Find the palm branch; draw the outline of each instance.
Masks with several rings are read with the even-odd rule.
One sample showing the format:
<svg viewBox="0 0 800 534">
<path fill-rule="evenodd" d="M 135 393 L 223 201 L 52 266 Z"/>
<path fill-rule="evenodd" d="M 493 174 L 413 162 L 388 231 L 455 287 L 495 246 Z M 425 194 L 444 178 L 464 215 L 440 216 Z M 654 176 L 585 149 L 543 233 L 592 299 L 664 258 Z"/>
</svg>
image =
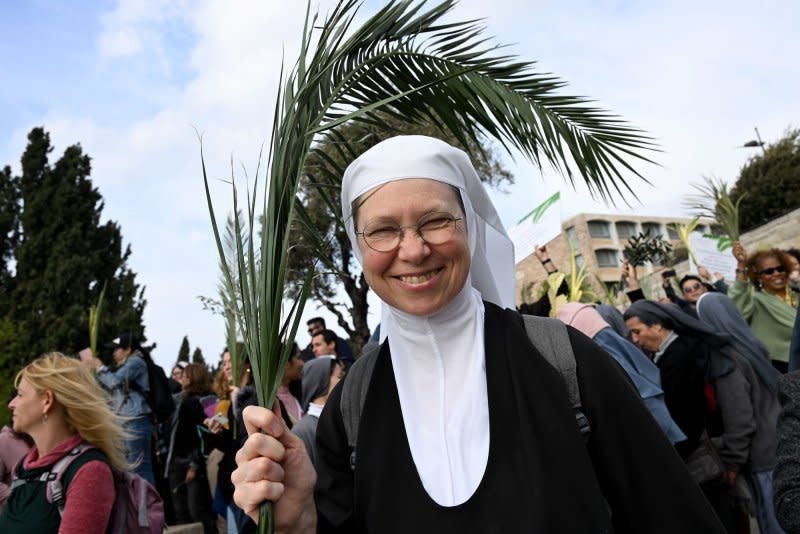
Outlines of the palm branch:
<svg viewBox="0 0 800 534">
<path fill-rule="evenodd" d="M 608 111 L 590 105 L 586 98 L 558 94 L 566 83 L 552 75 L 533 71 L 533 62 L 520 60 L 489 42 L 479 21 L 448 22 L 443 19 L 456 5 L 455 0 L 446 0 L 429 8 L 427 3 L 404 0 L 389 1 L 358 28 L 353 23 L 361 1 L 341 0 L 323 22 L 308 10 L 298 59 L 288 70 L 282 67 L 268 153 L 261 217 L 263 224 L 259 237 L 254 231 L 261 184 L 258 170 L 247 196 L 245 217 L 238 217 L 239 201 L 233 179 L 234 222 L 237 236 L 237 261 L 234 269 L 222 261 L 223 274 L 231 285 L 236 280 L 241 292 L 239 327 L 250 355 L 259 403 L 271 407 L 290 351 L 289 341 L 295 336 L 314 270 L 310 269 L 304 288 L 288 309 L 283 310 L 290 227 L 297 222 L 304 228 L 308 222 L 297 206 L 296 193 L 307 156 L 316 138 L 351 120 L 371 123 L 383 112 L 406 121 L 430 120 L 459 139 L 476 141 L 481 134 L 496 139 L 508 150 L 516 149 L 538 165 L 548 162 L 574 185 L 578 177 L 601 198 L 634 193 L 622 173 L 644 179 L 628 160 L 650 161 L 643 153 L 656 148 L 651 138 Z M 225 256 L 213 205 L 204 161 L 203 173 L 212 227 L 221 259 Z M 271 533 L 270 504 L 263 506 L 259 530 Z M 308 237 L 323 246 L 324 235 Z M 247 243 L 239 235 L 244 231 Z"/>
<path fill-rule="evenodd" d="M 107 286 L 107 282 L 104 283 L 103 287 L 98 297 L 97 303 L 91 306 L 89 310 L 89 337 L 91 354 L 93 358 L 97 358 L 97 343 L 99 335 L 100 320 L 102 316 L 105 294 Z"/>
<path fill-rule="evenodd" d="M 693 248 L 690 243 L 689 237 L 699 224 L 699 216 L 695 216 L 692 220 L 685 224 L 674 223 L 669 225 L 677 232 L 680 240 L 686 249 L 691 259 L 695 265 L 698 265 L 698 261 Z"/>
<path fill-rule="evenodd" d="M 698 193 L 686 196 L 685 206 L 693 210 L 696 215 L 714 218 L 728 238 L 729 242 L 738 241 L 740 236 L 740 223 L 739 210 L 740 204 L 746 194 L 741 195 L 735 202 L 731 198 L 727 183 L 720 179 L 705 176 L 701 184 L 691 184 Z M 726 241 L 719 240 L 721 247 Z"/>
</svg>

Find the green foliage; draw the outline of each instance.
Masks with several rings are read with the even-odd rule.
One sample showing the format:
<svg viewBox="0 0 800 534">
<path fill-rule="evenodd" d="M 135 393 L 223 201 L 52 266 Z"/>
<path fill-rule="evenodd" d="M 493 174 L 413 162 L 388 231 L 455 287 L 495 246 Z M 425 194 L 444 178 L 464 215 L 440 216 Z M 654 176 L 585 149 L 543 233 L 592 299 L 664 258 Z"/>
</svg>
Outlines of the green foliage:
<svg viewBox="0 0 800 534">
<path fill-rule="evenodd" d="M 100 320 L 102 316 L 105 292 L 107 287 L 105 282 L 99 296 L 96 304 L 91 306 L 89 310 L 89 347 L 93 357 L 97 357 L 98 353 L 97 348 Z"/>
<path fill-rule="evenodd" d="M 800 207 L 800 129 L 788 130 L 780 140 L 773 144 L 767 145 L 764 152 L 753 155 L 743 167 L 730 193 L 730 200 L 739 207 L 741 232 L 747 232 L 791 211 Z"/>
<path fill-rule="evenodd" d="M 624 257 L 634 266 L 640 266 L 646 263 L 659 264 L 664 264 L 668 259 L 672 250 L 672 246 L 668 241 L 664 240 L 661 234 L 651 236 L 648 231 L 629 238 L 622 252 Z"/>
<path fill-rule="evenodd" d="M 73 354 L 90 345 L 89 308 L 98 301 L 103 285 L 97 281 L 107 280 L 103 313 L 95 325 L 97 339 L 110 340 L 122 331 L 132 331 L 144 341 L 142 315 L 146 302 L 127 261 L 131 254 L 130 247 L 123 247 L 120 226 L 111 221 L 101 224 L 103 203 L 101 195 L 92 184 L 90 159 L 77 144 L 68 147 L 55 163 L 48 161 L 52 150 L 49 135 L 43 128 L 35 128 L 28 134 L 28 144 L 21 158 L 21 176 L 13 176 L 8 166 L 0 174 L 0 286 L 0 317 L 15 335 L 16 350 L 12 354 L 7 347 L 0 348 L 0 363 L 17 367 L 44 352 L 55 350 Z"/>
<path fill-rule="evenodd" d="M 691 221 L 686 224 L 673 223 L 667 226 L 671 226 L 676 231 L 683 246 L 687 252 L 689 258 L 691 258 L 695 265 L 700 264 L 697 260 L 693 249 L 690 244 L 689 237 L 699 224 L 699 217 L 694 217 Z"/>
<path fill-rule="evenodd" d="M 177 362 L 189 362 L 190 351 L 191 352 L 189 343 L 188 336 L 184 336 L 180 346 L 178 355 Z"/>
<path fill-rule="evenodd" d="M 740 234 L 740 205 L 747 195 L 742 193 L 735 203 L 731 197 L 726 183 L 721 179 L 704 176 L 702 184 L 692 184 L 692 187 L 699 193 L 687 196 L 686 206 L 693 211 L 697 216 L 714 218 L 721 231 L 725 233 L 728 239 L 723 241 L 721 236 L 713 236 L 719 239 L 720 250 L 724 250 L 726 243 L 739 240 Z"/>
<path fill-rule="evenodd" d="M 485 135 L 539 164 L 547 162 L 574 183 L 576 172 L 592 193 L 604 198 L 632 190 L 621 175 L 624 170 L 642 178 L 627 159 L 649 160 L 642 153 L 654 147 L 650 138 L 609 112 L 587 105 L 585 98 L 557 94 L 565 83 L 551 75 L 534 73 L 531 63 L 498 53 L 499 47 L 488 44 L 480 23 L 443 20 L 456 1 L 448 0 L 433 6 L 409 0 L 388 1 L 359 27 L 353 26 L 361 1 L 341 0 L 323 22 L 309 12 L 302 34 L 299 58 L 288 71 L 282 72 L 267 159 L 269 166 L 260 217 L 256 215 L 259 175 L 248 192 L 246 216 L 239 218 L 236 185 L 232 178 L 236 239 L 244 228 L 248 243 L 237 242 L 236 269 L 229 269 L 214 211 L 205 166 L 203 172 L 212 227 L 226 280 L 232 284 L 236 274 L 241 292 L 240 326 L 250 357 L 259 404 L 270 407 L 278 388 L 291 347 L 286 341 L 294 340 L 318 261 L 333 271 L 324 252 L 312 263 L 288 312 L 282 306 L 287 295 L 288 263 L 294 244 L 290 239 L 294 223 L 301 227 L 307 244 L 325 252 L 330 235 L 321 233 L 297 193 L 299 184 L 306 171 L 309 153 L 317 135 L 335 142 L 342 138 L 335 128 L 352 120 L 370 124 L 382 123 L 380 112 L 409 123 L 431 122 L 466 145 Z M 273 532 L 270 503 L 262 506 L 258 531 Z M 329 194 L 324 202 L 334 214 L 338 211 Z M 352 150 L 345 142 L 337 145 L 344 154 Z M 253 229 L 258 221 L 263 222 L 260 236 Z M 343 257 L 339 265 L 350 265 L 351 257 Z"/>
<path fill-rule="evenodd" d="M 192 354 L 192 363 L 206 365 L 206 362 L 204 358 L 203 353 L 200 347 L 196 347 Z"/>
</svg>

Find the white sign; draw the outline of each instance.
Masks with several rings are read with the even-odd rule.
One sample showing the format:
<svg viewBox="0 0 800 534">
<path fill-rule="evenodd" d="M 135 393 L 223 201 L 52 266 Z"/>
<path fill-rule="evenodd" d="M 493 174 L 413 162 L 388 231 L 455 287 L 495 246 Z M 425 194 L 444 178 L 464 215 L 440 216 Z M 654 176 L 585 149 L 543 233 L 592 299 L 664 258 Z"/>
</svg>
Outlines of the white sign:
<svg viewBox="0 0 800 534">
<path fill-rule="evenodd" d="M 705 237 L 696 231 L 689 235 L 689 242 L 696 257 L 699 264 L 707 269 L 712 275 L 716 272 L 721 273 L 729 284 L 735 279 L 735 271 L 737 264 L 736 260 L 733 256 L 730 247 L 723 251 L 718 251 L 718 244 L 717 240 Z M 689 262 L 691 271 L 695 273 L 698 271 L 690 254 Z"/>
</svg>

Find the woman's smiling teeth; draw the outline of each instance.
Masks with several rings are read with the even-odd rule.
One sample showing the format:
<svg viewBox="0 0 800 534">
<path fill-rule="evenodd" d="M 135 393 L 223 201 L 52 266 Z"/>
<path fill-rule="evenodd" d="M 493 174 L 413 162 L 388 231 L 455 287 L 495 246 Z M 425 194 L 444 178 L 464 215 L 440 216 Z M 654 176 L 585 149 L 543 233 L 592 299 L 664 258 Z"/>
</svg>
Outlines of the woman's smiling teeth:
<svg viewBox="0 0 800 534">
<path fill-rule="evenodd" d="M 397 277 L 398 279 L 407 284 L 412 285 L 417 285 L 422 284 L 430 280 L 437 274 L 441 271 L 441 267 L 440 269 L 433 270 L 422 274 L 416 275 L 402 275 Z"/>
</svg>

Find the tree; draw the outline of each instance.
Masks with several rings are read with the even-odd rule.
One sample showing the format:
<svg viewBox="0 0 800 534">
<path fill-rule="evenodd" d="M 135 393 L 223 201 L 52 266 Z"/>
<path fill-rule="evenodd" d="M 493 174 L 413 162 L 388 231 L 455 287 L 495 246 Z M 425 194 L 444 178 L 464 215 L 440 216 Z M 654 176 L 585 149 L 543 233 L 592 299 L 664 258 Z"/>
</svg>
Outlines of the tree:
<svg viewBox="0 0 800 534">
<path fill-rule="evenodd" d="M 206 364 L 202 351 L 200 347 L 196 347 L 192 355 L 192 363 L 206 365 Z"/>
<path fill-rule="evenodd" d="M 188 340 L 188 336 L 184 336 L 180 347 L 177 359 L 178 362 L 189 362 L 190 348 L 189 342 Z"/>
<path fill-rule="evenodd" d="M 800 129 L 788 130 L 780 140 L 767 146 L 762 154 L 753 155 L 742 168 L 734 186 L 729 194 L 734 203 L 741 199 L 739 210 L 741 232 L 747 232 L 791 211 L 800 207 Z"/>
<path fill-rule="evenodd" d="M 337 317 L 337 325 L 347 333 L 356 352 L 368 340 L 370 333 L 367 323 L 368 304 L 367 299 L 368 286 L 360 270 L 355 264 L 351 244 L 344 227 L 335 215 L 339 212 L 341 170 L 360 154 L 374 145 L 390 137 L 400 134 L 418 134 L 438 137 L 470 153 L 481 180 L 494 186 L 513 183 L 513 177 L 501 164 L 487 141 L 481 138 L 481 143 L 470 140 L 462 142 L 452 134 L 439 128 L 431 121 L 415 124 L 381 113 L 374 123 L 346 123 L 324 138 L 310 152 L 298 193 L 305 211 L 313 223 L 315 236 L 325 236 L 323 253 L 319 249 L 317 240 L 309 241 L 307 228 L 294 227 L 290 239 L 294 245 L 293 252 L 289 257 L 288 285 L 294 295 L 298 295 L 310 268 L 318 261 L 322 267 L 313 280 L 311 296 Z M 341 287 L 350 302 L 341 303 L 338 293 Z"/>
<path fill-rule="evenodd" d="M 104 311 L 98 328 L 99 340 L 110 340 L 122 331 L 131 331 L 145 342 L 142 316 L 146 302 L 143 297 L 144 290 L 136 282 L 136 274 L 126 266 L 131 253 L 130 246 L 123 247 L 121 229 L 114 221 L 101 222 L 103 199 L 90 180 L 91 162 L 79 144 L 69 146 L 53 165 L 49 160 L 52 149 L 49 134 L 39 126 L 28 134 L 28 144 L 21 158 L 21 174 L 13 177 L 11 167 L 5 166 L 0 173 L 0 322 L 0 373 L 11 378 L 24 363 L 44 352 L 55 350 L 73 354 L 89 345 L 89 307 L 96 302 L 105 283 L 106 287 Z"/>
<path fill-rule="evenodd" d="M 20 236 L 20 195 L 18 178 L 13 176 L 10 166 L 5 166 L 0 173 L 0 316 L 4 316 L 8 313 L 11 302 L 12 283 L 14 278 L 12 269 L 8 263 L 12 261 Z"/>
</svg>

